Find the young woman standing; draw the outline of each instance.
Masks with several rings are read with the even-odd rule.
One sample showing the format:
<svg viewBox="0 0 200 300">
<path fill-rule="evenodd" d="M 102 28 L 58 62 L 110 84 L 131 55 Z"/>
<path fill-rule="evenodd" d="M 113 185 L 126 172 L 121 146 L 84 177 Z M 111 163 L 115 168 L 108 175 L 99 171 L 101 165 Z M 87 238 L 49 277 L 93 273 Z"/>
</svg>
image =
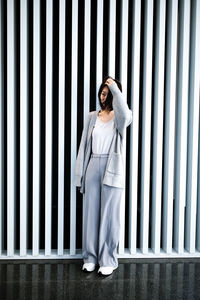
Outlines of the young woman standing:
<svg viewBox="0 0 200 300">
<path fill-rule="evenodd" d="M 85 197 L 83 205 L 84 214 L 83 215 L 83 228 L 82 251 L 84 263 L 82 269 L 88 272 L 94 271 L 97 265 L 99 265 L 98 273 L 104 275 L 109 275 L 118 267 L 117 252 L 117 247 L 119 242 L 120 230 L 120 208 L 122 192 L 125 186 L 124 166 L 125 162 L 123 160 L 124 136 L 126 128 L 132 121 L 132 113 L 124 99 L 122 92 L 122 87 L 119 81 L 108 76 L 104 80 L 99 89 L 98 95 L 101 111 L 93 111 L 89 113 L 83 130 L 76 162 L 74 184 L 79 187 L 80 193 L 85 193 Z"/>
</svg>

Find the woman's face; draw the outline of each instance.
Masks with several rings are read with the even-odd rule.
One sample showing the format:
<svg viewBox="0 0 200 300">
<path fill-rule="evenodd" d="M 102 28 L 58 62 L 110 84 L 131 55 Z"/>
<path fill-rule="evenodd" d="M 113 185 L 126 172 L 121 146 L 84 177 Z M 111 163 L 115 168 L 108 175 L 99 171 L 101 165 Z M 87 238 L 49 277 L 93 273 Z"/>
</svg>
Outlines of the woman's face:
<svg viewBox="0 0 200 300">
<path fill-rule="evenodd" d="M 106 101 L 108 93 L 109 93 L 109 91 L 108 87 L 104 87 L 102 90 L 101 94 L 100 95 L 101 103 L 104 103 Z"/>
</svg>

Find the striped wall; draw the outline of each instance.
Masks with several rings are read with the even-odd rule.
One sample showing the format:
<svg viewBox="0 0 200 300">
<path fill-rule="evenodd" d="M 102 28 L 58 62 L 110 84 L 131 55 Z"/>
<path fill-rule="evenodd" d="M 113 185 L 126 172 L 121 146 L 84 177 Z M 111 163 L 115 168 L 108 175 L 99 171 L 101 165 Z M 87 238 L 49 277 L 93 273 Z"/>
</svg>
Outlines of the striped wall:
<svg viewBox="0 0 200 300">
<path fill-rule="evenodd" d="M 0 259 L 69 258 L 81 258 L 83 209 L 82 204 L 84 197 L 73 185 L 74 168 L 84 122 L 89 111 L 100 109 L 97 96 L 99 86 L 104 76 L 109 75 L 121 80 L 124 96 L 133 114 L 133 121 L 127 129 L 125 158 L 126 162 L 126 188 L 123 193 L 121 205 L 121 233 L 118 251 L 118 258 L 173 257 L 200 257 L 200 94 L 200 0 L 194 0 L 134 0 L 86 0 L 54 1 L 0 0 L 0 255 Z"/>
</svg>

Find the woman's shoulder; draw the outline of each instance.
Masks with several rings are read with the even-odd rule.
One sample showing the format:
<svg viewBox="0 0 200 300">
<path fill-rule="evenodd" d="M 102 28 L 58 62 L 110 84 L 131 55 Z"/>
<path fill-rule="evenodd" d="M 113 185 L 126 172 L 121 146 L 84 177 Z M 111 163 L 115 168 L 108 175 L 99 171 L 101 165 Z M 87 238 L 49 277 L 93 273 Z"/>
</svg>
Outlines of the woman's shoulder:
<svg viewBox="0 0 200 300">
<path fill-rule="evenodd" d="M 97 113 L 96 109 L 95 111 L 91 111 L 87 114 L 90 116 L 91 116 Z"/>
<path fill-rule="evenodd" d="M 90 111 L 87 115 L 87 121 L 91 121 L 90 120 L 95 113 L 97 113 L 97 111 Z"/>
</svg>

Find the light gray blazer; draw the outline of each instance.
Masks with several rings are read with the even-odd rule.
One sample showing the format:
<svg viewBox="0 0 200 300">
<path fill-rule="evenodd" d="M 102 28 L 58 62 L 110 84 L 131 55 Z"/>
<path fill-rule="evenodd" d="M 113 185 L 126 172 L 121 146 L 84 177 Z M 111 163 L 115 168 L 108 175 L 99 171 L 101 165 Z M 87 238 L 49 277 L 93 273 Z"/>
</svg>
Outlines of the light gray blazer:
<svg viewBox="0 0 200 300">
<path fill-rule="evenodd" d="M 110 146 L 109 154 L 106 166 L 105 173 L 103 178 L 102 183 L 111 186 L 123 188 L 125 187 L 124 161 L 123 154 L 123 149 L 125 146 L 125 141 L 124 139 L 126 127 L 130 125 L 133 119 L 133 114 L 124 99 L 123 95 L 114 81 L 109 87 L 109 88 L 113 95 L 113 102 L 112 102 L 114 113 L 114 122 L 116 130 Z M 98 111 L 91 111 L 88 115 L 84 125 L 77 157 L 75 167 L 75 174 L 73 182 L 75 186 L 79 187 L 81 193 L 85 193 L 85 174 L 92 150 L 92 132 L 95 125 L 96 119 L 98 115 Z"/>
</svg>

